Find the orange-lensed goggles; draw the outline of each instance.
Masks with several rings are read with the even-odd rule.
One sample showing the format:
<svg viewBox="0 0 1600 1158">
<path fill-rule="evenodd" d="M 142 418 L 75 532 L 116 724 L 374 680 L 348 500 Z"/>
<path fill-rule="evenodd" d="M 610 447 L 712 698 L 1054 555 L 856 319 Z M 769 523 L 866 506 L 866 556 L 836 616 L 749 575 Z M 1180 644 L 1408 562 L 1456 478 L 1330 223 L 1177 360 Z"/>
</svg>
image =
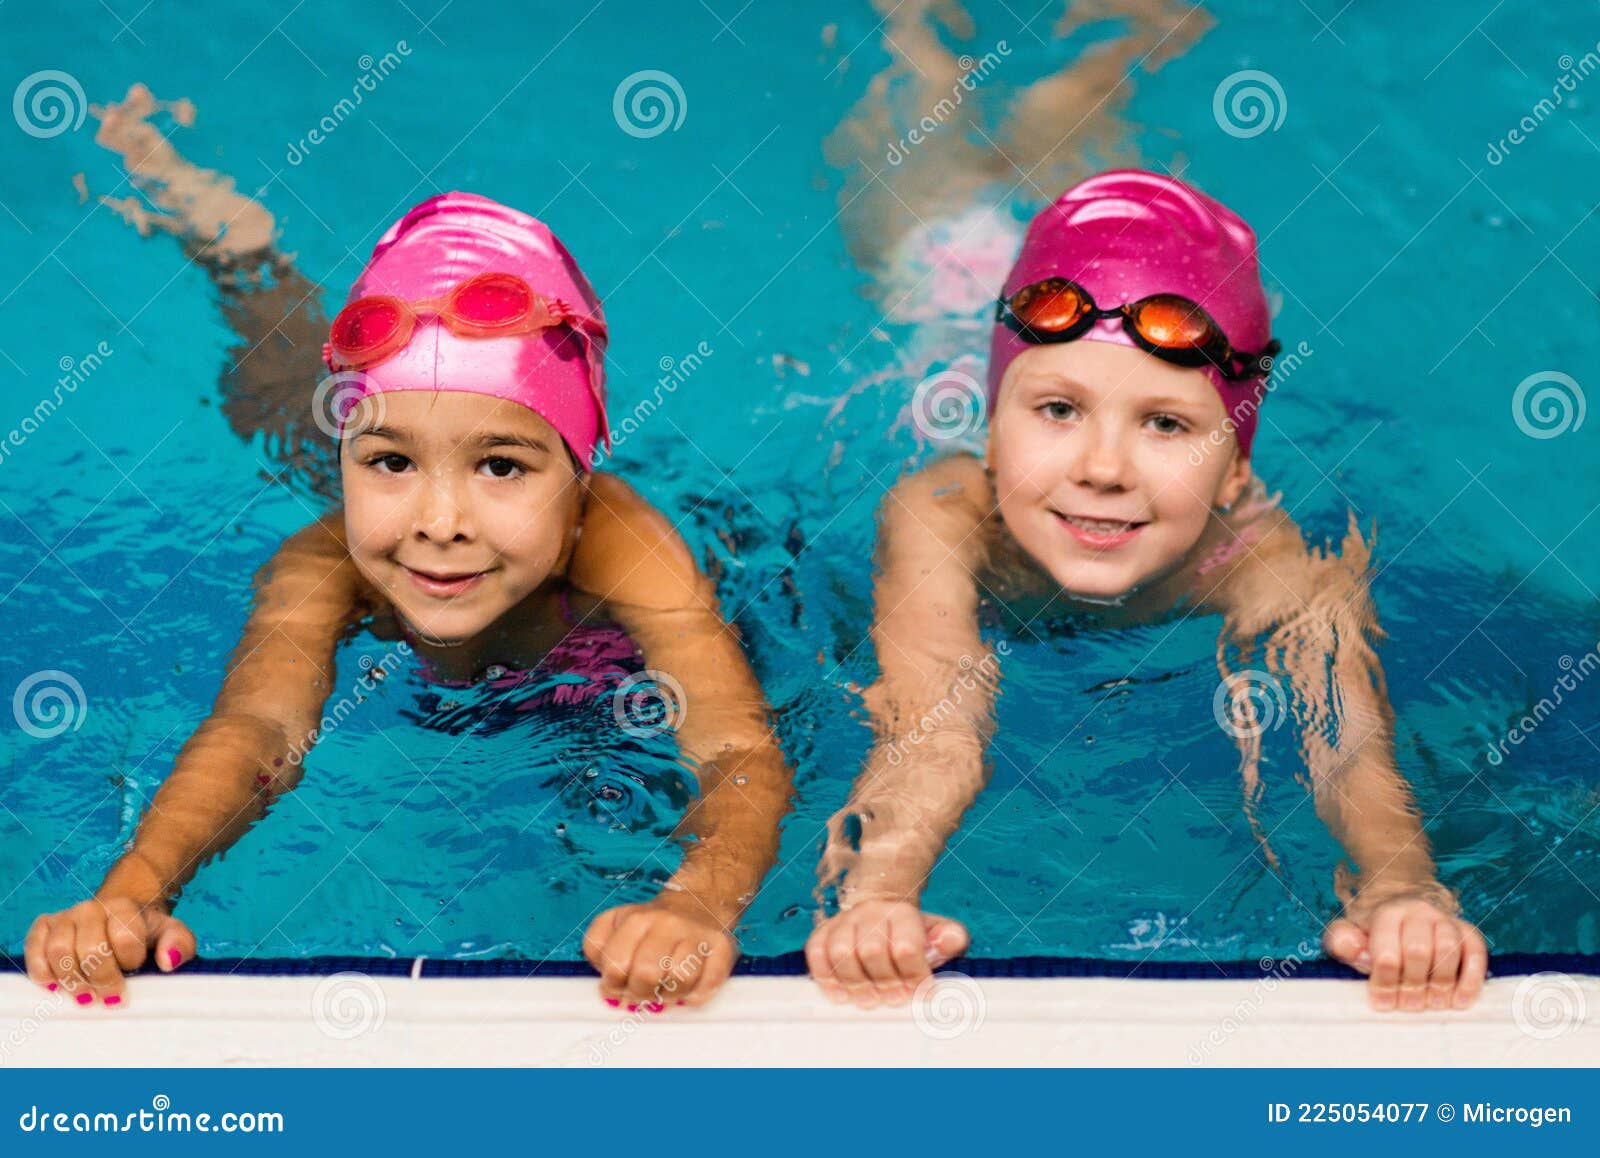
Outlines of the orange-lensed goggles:
<svg viewBox="0 0 1600 1158">
<path fill-rule="evenodd" d="M 406 346 L 422 316 L 434 316 L 456 336 L 485 338 L 527 335 L 562 324 L 604 333 L 600 322 L 574 312 L 565 301 L 540 295 L 522 278 L 510 273 L 484 273 L 465 280 L 438 297 L 409 302 L 390 295 L 365 296 L 345 306 L 334 319 L 323 357 L 332 370 L 365 370 L 384 362 Z"/>
<path fill-rule="evenodd" d="M 1175 294 L 1156 294 L 1119 307 L 1100 309 L 1086 289 L 1071 280 L 1057 277 L 1034 282 L 997 301 L 996 321 L 1005 325 L 1027 342 L 1039 344 L 1071 341 L 1084 335 L 1102 318 L 1120 318 L 1124 331 L 1142 348 L 1158 358 L 1183 366 L 1213 365 L 1229 382 L 1267 376 L 1281 343 L 1273 339 L 1261 352 L 1252 354 L 1235 350 L 1214 320 L 1196 302 Z"/>
</svg>

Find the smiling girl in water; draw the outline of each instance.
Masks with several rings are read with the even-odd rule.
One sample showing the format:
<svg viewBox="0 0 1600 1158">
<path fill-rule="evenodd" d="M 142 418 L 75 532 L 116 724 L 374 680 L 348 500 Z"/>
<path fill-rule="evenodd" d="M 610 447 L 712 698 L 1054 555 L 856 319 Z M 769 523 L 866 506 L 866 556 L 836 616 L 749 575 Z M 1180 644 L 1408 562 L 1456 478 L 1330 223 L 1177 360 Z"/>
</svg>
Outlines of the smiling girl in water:
<svg viewBox="0 0 1600 1158">
<path fill-rule="evenodd" d="M 1478 997 L 1487 966 L 1486 944 L 1437 877 L 1422 824 L 1392 754 L 1393 716 L 1373 643 L 1381 637 L 1367 585 L 1368 546 L 1352 523 L 1341 556 L 1312 548 L 1251 471 L 1251 443 L 1275 352 L 1252 230 L 1230 210 L 1176 179 L 1144 171 L 1105 172 L 1071 188 L 1033 220 L 997 305 L 988 369 L 989 430 L 985 461 L 963 454 L 939 460 L 895 485 L 881 508 L 874 642 L 881 674 L 865 695 L 878 739 L 844 809 L 833 818 L 819 876 L 837 891 L 838 913 L 821 921 L 805 947 L 810 971 L 832 998 L 868 1005 L 905 1001 L 934 966 L 964 951 L 970 938 L 962 924 L 920 911 L 919 897 L 941 849 L 984 784 L 998 662 L 980 636 L 980 614 L 993 604 L 1022 623 L 1054 615 L 1105 630 L 1200 614 L 1223 616 L 1219 655 L 1262 639 L 1269 670 L 1290 678 L 1317 810 L 1358 868 L 1337 876 L 1345 911 L 1323 934 L 1327 953 L 1369 975 L 1370 1002 L 1378 1009 L 1464 1008 Z M 1250 694 L 1225 667 L 1249 802 L 1258 790 L 1259 728 L 1252 727 Z"/>
<path fill-rule="evenodd" d="M 30 977 L 66 988 L 81 1003 L 123 1001 L 124 975 L 153 953 L 166 972 L 196 955 L 195 935 L 170 910 L 197 867 L 238 840 L 278 796 L 298 785 L 333 681 L 336 645 L 360 622 L 382 639 L 405 639 L 435 683 L 506 688 L 555 671 L 584 677 L 586 692 L 562 684 L 567 699 L 623 690 L 619 679 L 648 668 L 673 690 L 667 713 L 700 788 L 680 827 L 691 838 L 680 866 L 655 899 L 602 911 L 588 928 L 583 951 L 600 971 L 602 997 L 659 1012 L 665 998 L 699 1005 L 725 980 L 738 954 L 731 930 L 775 857 L 792 778 L 769 727 L 767 706 L 707 581 L 670 523 L 618 478 L 589 470 L 598 443 L 607 443 L 603 369 L 607 330 L 594 291 L 561 242 L 540 221 L 481 196 L 447 192 L 416 205 L 380 239 L 324 346 L 337 422 L 343 506 L 288 539 L 264 571 L 254 609 L 211 714 L 183 748 L 128 848 L 91 899 L 36 920 L 24 943 Z"/>
</svg>

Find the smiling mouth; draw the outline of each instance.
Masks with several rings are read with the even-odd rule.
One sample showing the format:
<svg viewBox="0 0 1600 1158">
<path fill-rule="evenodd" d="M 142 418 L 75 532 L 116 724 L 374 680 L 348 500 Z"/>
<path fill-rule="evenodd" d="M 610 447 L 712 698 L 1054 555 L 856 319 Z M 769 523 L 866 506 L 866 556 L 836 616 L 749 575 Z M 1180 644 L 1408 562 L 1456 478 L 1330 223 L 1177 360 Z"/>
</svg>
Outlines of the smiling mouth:
<svg viewBox="0 0 1600 1158">
<path fill-rule="evenodd" d="M 431 579 L 438 584 L 451 584 L 469 579 L 475 579 L 482 574 L 489 574 L 484 571 L 421 571 L 413 566 L 406 566 L 402 563 L 403 568 L 411 573 L 424 579 Z"/>
<path fill-rule="evenodd" d="M 436 572 L 420 570 L 401 564 L 414 586 L 427 594 L 440 597 L 449 597 L 461 594 L 475 586 L 489 572 L 485 571 L 455 572 Z"/>
<path fill-rule="evenodd" d="M 1057 517 L 1070 525 L 1095 535 L 1113 535 L 1133 530 L 1146 525 L 1146 521 L 1127 521 L 1091 518 L 1080 516 L 1062 514 L 1058 512 Z"/>
</svg>

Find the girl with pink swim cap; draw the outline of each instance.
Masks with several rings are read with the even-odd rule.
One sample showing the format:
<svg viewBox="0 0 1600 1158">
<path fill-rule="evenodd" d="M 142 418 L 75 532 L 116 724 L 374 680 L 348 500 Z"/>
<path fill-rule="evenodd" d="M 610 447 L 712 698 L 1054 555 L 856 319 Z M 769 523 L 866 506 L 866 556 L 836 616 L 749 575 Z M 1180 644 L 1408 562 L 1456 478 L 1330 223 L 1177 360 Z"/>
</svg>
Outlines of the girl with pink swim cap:
<svg viewBox="0 0 1600 1158">
<path fill-rule="evenodd" d="M 845 807 L 833 819 L 818 875 L 837 890 L 839 913 L 820 922 L 805 947 L 811 973 L 836 1001 L 903 1003 L 936 964 L 964 952 L 970 938 L 960 922 L 920 911 L 919 896 L 945 843 L 984 784 L 1000 662 L 980 633 L 980 617 L 997 610 L 1026 623 L 1052 615 L 1106 630 L 1197 614 L 1220 614 L 1218 721 L 1239 740 L 1247 808 L 1258 790 L 1259 698 L 1286 699 L 1277 677 L 1288 676 L 1318 811 L 1357 867 L 1340 866 L 1336 880 L 1345 911 L 1325 929 L 1325 951 L 1366 974 L 1375 1009 L 1466 1008 L 1480 992 L 1487 965 L 1485 942 L 1438 879 L 1416 807 L 1392 756 L 1393 716 L 1373 644 L 1381 637 L 1368 587 L 1369 546 L 1351 520 L 1342 555 L 1312 547 L 1251 471 L 1251 450 L 1275 352 L 1253 230 L 1227 208 L 1180 181 L 1157 173 L 1120 169 L 1075 184 L 1034 219 L 996 304 L 987 381 L 988 438 L 984 459 L 957 453 L 898 481 L 881 506 L 875 638 L 880 676 L 864 695 L 879 737 Z M 1225 656 L 1264 639 L 1267 671 L 1229 672 Z M 1277 862 L 1252 813 L 1250 821 L 1269 863 Z"/>
<path fill-rule="evenodd" d="M 681 825 L 688 845 L 679 868 L 654 900 L 608 909 L 593 920 L 582 943 L 608 1003 L 659 1012 L 669 1003 L 703 1004 L 728 976 L 739 952 L 730 931 L 777 856 L 779 821 L 788 809 L 792 777 L 770 728 L 768 707 L 708 581 L 669 521 L 616 476 L 590 470 L 597 444 L 608 441 L 603 367 L 607 332 L 599 298 L 562 243 L 535 218 L 472 193 L 446 193 L 417 204 L 383 235 L 333 325 L 323 356 L 334 375 L 317 390 L 338 433 L 343 506 L 287 540 L 261 575 L 256 603 L 211 715 L 183 749 L 127 851 L 91 900 L 37 920 L 25 947 L 31 976 L 120 1002 L 124 969 L 136 968 L 151 951 L 165 970 L 195 955 L 194 934 L 170 913 L 173 899 L 201 863 L 237 840 L 277 796 L 298 784 L 333 682 L 335 647 L 355 624 L 408 644 L 435 682 L 503 687 L 552 668 L 590 676 L 583 699 L 600 689 L 625 698 L 631 689 L 615 677 L 646 667 L 665 691 L 667 720 L 700 788 Z M 119 948 L 113 957 L 78 963 L 74 947 L 108 940 Z"/>
</svg>

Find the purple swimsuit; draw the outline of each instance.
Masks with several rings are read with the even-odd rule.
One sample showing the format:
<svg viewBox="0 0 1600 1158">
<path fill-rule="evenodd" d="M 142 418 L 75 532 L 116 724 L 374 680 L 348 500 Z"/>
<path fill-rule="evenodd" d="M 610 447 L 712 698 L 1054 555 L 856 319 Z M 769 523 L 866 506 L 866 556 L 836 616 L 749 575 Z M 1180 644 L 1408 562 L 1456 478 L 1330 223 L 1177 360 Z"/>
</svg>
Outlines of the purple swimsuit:
<svg viewBox="0 0 1600 1158">
<path fill-rule="evenodd" d="M 578 675 L 583 681 L 562 683 L 528 701 L 529 705 L 545 701 L 569 705 L 589 702 L 615 686 L 625 676 L 644 670 L 640 650 L 627 632 L 613 625 L 588 625 L 577 623 L 570 604 L 569 590 L 564 587 L 560 595 L 560 609 L 569 632 L 531 669 L 517 669 L 491 663 L 477 680 L 451 680 L 439 676 L 425 657 L 418 653 L 422 678 L 442 687 L 466 688 L 484 684 L 495 690 L 508 690 L 548 675 Z M 401 623 L 407 639 L 415 647 L 418 642 L 408 627 Z"/>
</svg>

